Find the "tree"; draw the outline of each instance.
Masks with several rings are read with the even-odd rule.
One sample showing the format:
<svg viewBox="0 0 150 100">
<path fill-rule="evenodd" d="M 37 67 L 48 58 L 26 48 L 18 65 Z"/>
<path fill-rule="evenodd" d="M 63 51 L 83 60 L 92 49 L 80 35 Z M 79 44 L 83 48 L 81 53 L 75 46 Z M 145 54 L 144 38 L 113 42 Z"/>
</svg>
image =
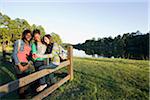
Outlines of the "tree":
<svg viewBox="0 0 150 100">
<path fill-rule="evenodd" d="M 0 40 L 1 44 L 11 44 L 16 40 L 22 37 L 21 36 L 21 35 L 24 30 L 27 29 L 33 30 L 34 29 L 39 29 L 41 31 L 42 35 L 45 35 L 45 31 L 43 27 L 41 25 L 37 26 L 34 24 L 33 23 L 32 28 L 29 23 L 27 23 L 29 22 L 24 19 L 17 18 L 15 19 L 14 20 L 9 17 L 10 16 L 4 15 L 0 12 L 0 38 L 1 38 Z"/>
<path fill-rule="evenodd" d="M 36 27 L 38 28 L 36 29 L 39 29 L 41 33 L 42 36 L 44 36 L 46 32 L 45 32 L 44 28 L 40 25 Z"/>
<path fill-rule="evenodd" d="M 39 29 L 41 33 L 41 36 L 44 36 L 46 33 L 44 29 L 41 25 L 37 26 L 34 24 L 31 26 L 31 29 L 32 31 L 36 29 Z"/>
<path fill-rule="evenodd" d="M 139 31 L 136 32 L 128 33 L 123 34 L 123 36 L 119 35 L 114 38 L 114 39 L 111 37 L 98 38 L 97 42 L 95 39 L 87 40 L 86 39 L 85 43 L 74 45 L 72 46 L 77 49 L 84 50 L 85 52 L 86 53 L 91 55 L 95 54 L 102 55 L 106 57 L 110 57 L 113 56 L 119 58 L 119 57 L 123 58 L 136 59 L 149 59 L 149 38 L 150 33 L 144 34 L 143 34 Z"/>
<path fill-rule="evenodd" d="M 53 32 L 52 31 L 51 35 L 53 39 L 53 41 L 61 45 L 62 43 L 62 41 L 59 35 Z"/>
</svg>

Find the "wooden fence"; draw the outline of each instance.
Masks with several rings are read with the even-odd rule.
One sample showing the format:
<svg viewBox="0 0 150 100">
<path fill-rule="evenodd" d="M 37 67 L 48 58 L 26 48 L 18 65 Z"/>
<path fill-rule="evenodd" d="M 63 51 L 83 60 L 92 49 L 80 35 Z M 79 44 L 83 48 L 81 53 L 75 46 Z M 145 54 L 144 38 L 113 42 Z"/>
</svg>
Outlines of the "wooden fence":
<svg viewBox="0 0 150 100">
<path fill-rule="evenodd" d="M 46 97 L 55 90 L 63 84 L 69 80 L 73 80 L 73 48 L 74 47 L 70 46 L 68 48 L 68 58 L 67 60 L 62 62 L 59 66 L 54 69 L 44 69 L 40 71 L 38 71 L 29 75 L 16 80 L 8 83 L 1 86 L 0 87 L 0 97 L 4 96 L 4 95 L 17 89 L 26 85 L 31 84 L 29 83 L 36 81 L 34 80 L 40 79 L 40 78 L 56 71 L 64 67 L 67 67 L 68 69 L 68 75 L 50 87 L 47 88 L 43 91 L 37 95 L 32 98 L 34 100 L 40 100 Z"/>
</svg>

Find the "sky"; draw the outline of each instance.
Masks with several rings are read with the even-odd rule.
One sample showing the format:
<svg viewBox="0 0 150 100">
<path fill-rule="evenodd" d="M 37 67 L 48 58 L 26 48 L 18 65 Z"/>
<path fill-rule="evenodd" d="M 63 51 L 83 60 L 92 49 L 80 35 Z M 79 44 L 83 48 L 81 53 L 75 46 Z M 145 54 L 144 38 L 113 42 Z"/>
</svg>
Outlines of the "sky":
<svg viewBox="0 0 150 100">
<path fill-rule="evenodd" d="M 34 24 L 43 26 L 47 34 L 54 32 L 60 35 L 60 36 L 65 43 L 71 43 L 73 44 L 82 43 L 86 41 L 84 40 L 91 39 L 94 37 L 97 39 L 98 38 L 108 37 L 110 36 L 114 37 L 126 33 L 136 32 L 138 30 L 142 32 L 143 33 L 145 33 L 149 31 L 148 23 L 149 23 L 148 17 L 150 14 L 148 13 L 148 9 L 150 9 L 148 5 L 148 1 L 146 0 L 42 0 L 0 0 L 0 12 L 7 15 L 13 19 L 18 18 L 24 19 L 28 21 L 30 25 Z"/>
</svg>

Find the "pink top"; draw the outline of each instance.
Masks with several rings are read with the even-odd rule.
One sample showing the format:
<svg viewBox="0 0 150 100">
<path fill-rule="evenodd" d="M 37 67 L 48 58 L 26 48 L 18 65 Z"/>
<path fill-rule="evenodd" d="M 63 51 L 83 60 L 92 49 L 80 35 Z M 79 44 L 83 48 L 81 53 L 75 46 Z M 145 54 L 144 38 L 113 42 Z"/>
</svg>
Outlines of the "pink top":
<svg viewBox="0 0 150 100">
<path fill-rule="evenodd" d="M 19 62 L 28 62 L 27 57 L 28 56 L 29 56 L 31 49 L 31 47 L 30 46 L 25 44 L 24 46 L 24 50 L 22 51 L 18 51 L 17 57 L 18 55 Z"/>
</svg>

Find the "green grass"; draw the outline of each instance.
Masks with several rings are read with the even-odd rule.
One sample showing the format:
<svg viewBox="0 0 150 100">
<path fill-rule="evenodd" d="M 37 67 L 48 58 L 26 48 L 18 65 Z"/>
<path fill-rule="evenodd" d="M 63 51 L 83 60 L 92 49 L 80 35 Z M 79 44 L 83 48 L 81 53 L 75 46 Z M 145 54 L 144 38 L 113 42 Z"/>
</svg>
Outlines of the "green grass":
<svg viewBox="0 0 150 100">
<path fill-rule="evenodd" d="M 143 100 L 147 100 L 149 97 L 149 68 L 148 61 L 133 60 L 119 59 L 103 59 L 79 58 L 75 58 L 74 61 L 74 80 L 70 82 L 67 83 L 51 94 L 49 97 L 45 98 L 47 100 L 49 99 L 54 100 L 58 99 L 61 100 L 77 100 L 84 99 L 86 100 L 91 99 L 89 100 L 98 99 L 107 100 L 112 99 L 117 100 L 128 99 L 132 100 L 136 99 Z"/>
<path fill-rule="evenodd" d="M 118 100 L 123 100 L 121 99 L 130 100 L 148 100 L 149 98 L 149 61 L 139 60 L 116 59 L 109 59 L 103 58 L 99 59 L 89 58 L 79 58 L 75 57 L 74 60 L 74 77 L 73 81 L 68 82 L 52 93 L 52 94 L 45 98 L 45 100 L 78 100 L 82 99 L 87 100 L 95 100 L 93 99 L 107 100 L 111 99 Z M 6 83 L 12 80 L 15 80 L 15 76 L 13 71 L 8 65 L 0 63 L 0 73 L 1 77 L 0 82 L 1 84 Z"/>
</svg>

